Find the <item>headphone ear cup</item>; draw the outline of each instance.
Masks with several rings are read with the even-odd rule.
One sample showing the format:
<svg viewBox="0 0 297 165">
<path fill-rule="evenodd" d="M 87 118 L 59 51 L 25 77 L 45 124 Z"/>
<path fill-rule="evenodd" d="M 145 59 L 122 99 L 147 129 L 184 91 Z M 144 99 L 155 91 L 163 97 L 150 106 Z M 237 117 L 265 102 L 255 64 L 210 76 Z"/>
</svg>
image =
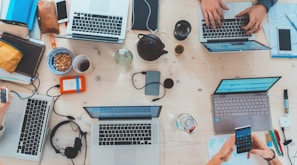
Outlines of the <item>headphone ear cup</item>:
<svg viewBox="0 0 297 165">
<path fill-rule="evenodd" d="M 74 149 L 76 148 L 70 147 L 66 147 L 64 153 L 66 157 L 70 159 L 74 159 L 78 154 L 78 150 Z"/>
<path fill-rule="evenodd" d="M 76 137 L 74 147 L 75 150 L 77 150 L 77 152 L 81 150 L 82 143 L 80 138 Z"/>
</svg>

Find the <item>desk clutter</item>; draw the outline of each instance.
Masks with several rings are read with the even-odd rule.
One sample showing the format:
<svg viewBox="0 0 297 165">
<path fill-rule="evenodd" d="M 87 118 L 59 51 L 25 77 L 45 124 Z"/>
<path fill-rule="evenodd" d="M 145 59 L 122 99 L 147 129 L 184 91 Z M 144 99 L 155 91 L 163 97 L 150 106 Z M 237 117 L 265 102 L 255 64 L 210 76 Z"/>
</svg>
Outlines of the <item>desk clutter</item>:
<svg viewBox="0 0 297 165">
<path fill-rule="evenodd" d="M 22 86 L 32 85 L 35 90 L 31 93 L 19 93 L 14 91 L 14 99 L 8 113 L 4 124 L 8 134 L 3 136 L 0 140 L 0 156 L 29 160 L 40 163 L 45 144 L 46 131 L 49 127 L 49 118 L 52 111 L 59 117 L 66 117 L 67 120 L 57 123 L 50 132 L 50 139 L 51 151 L 66 157 L 73 163 L 78 156 L 83 155 L 86 163 L 86 157 L 91 165 L 100 164 L 155 165 L 162 164 L 161 150 L 163 146 L 169 145 L 171 139 L 165 142 L 165 136 L 176 136 L 196 139 L 200 134 L 200 119 L 193 115 L 195 111 L 185 112 L 190 106 L 174 107 L 174 100 L 165 106 L 157 104 L 167 103 L 174 93 L 178 95 L 184 94 L 177 89 L 188 90 L 207 84 L 209 80 L 197 85 L 190 79 L 189 86 L 181 87 L 182 76 L 177 78 L 176 73 L 183 74 L 183 69 L 187 70 L 194 65 L 209 65 L 208 68 L 215 67 L 209 63 L 218 53 L 219 59 L 214 65 L 224 62 L 222 54 L 227 54 L 234 57 L 232 53 L 244 54 L 255 51 L 264 52 L 269 52 L 273 58 L 295 58 L 295 40 L 297 12 L 292 12 L 297 6 L 292 5 L 286 14 L 283 10 L 289 4 L 275 5 L 268 14 L 269 25 L 263 26 L 270 45 L 266 45 L 258 41 L 255 34 L 248 35 L 241 27 L 248 25 L 249 17 L 237 17 L 234 11 L 243 10 L 254 5 L 249 2 L 231 2 L 226 4 L 229 8 L 228 12 L 224 10 L 225 18 L 222 26 L 214 29 L 207 25 L 199 6 L 198 10 L 197 25 L 188 20 L 178 17 L 171 25 L 170 34 L 165 37 L 164 32 L 158 33 L 159 25 L 160 7 L 164 1 L 156 0 L 73 0 L 69 1 L 59 0 L 30 0 L 25 4 L 19 0 L 4 0 L 0 23 L 0 80 L 15 83 Z M 234 78 L 223 78 L 212 94 L 210 89 L 205 90 L 199 87 L 196 92 L 200 94 L 208 94 L 211 108 L 200 112 L 204 116 L 211 115 L 212 119 L 208 119 L 207 123 L 213 125 L 211 133 L 215 135 L 207 139 L 208 155 L 209 159 L 213 158 L 237 127 L 248 126 L 249 130 L 247 138 L 251 137 L 251 132 L 264 131 L 268 137 L 269 147 L 274 149 L 276 154 L 282 158 L 287 154 L 283 146 L 288 146 L 294 140 L 285 138 L 284 129 L 291 125 L 288 117 L 280 116 L 280 124 L 284 138 L 280 137 L 278 130 L 274 128 L 269 98 L 274 101 L 268 93 L 269 89 L 278 90 L 277 81 L 288 78 L 282 75 L 259 76 L 259 71 L 250 70 L 252 77 L 243 77 L 239 68 Z M 111 48 L 112 61 L 124 71 L 119 73 L 117 81 L 122 82 L 127 79 L 136 90 L 143 90 L 141 95 L 133 90 L 129 91 L 125 97 L 144 96 L 146 102 L 142 105 L 100 105 L 97 99 L 95 105 L 89 106 L 89 100 L 81 99 L 83 103 L 83 112 L 87 117 L 86 122 L 79 118 L 58 113 L 54 110 L 56 101 L 62 96 L 72 101 L 71 96 L 84 97 L 93 92 L 103 94 L 98 91 L 100 85 L 88 89 L 87 85 L 102 81 L 100 75 L 96 75 L 99 67 L 97 59 L 86 53 L 75 53 L 76 45 L 83 45 L 89 42 L 104 47 L 110 44 Z M 37 94 L 38 87 L 34 83 L 40 83 L 38 69 L 43 59 L 51 76 L 59 82 L 47 90 L 45 95 Z M 59 127 L 70 124 L 73 131 L 78 132 L 71 146 L 62 147 L 55 134 Z M 189 58 L 186 45 L 193 41 L 195 36 L 202 49 L 200 53 L 209 53 L 205 60 L 191 65 L 195 57 Z M 234 159 L 224 164 L 230 165 L 243 163 L 247 165 L 253 164 L 252 160 L 246 159 L 246 155 L 253 147 L 249 140 L 248 149 L 239 152 L 239 146 L 236 142 L 235 149 L 231 154 Z M 46 111 L 42 114 L 27 114 L 37 108 L 28 108 L 20 112 L 24 108 L 19 105 L 31 104 L 31 100 L 44 100 L 42 107 Z M 28 116 L 37 119 L 36 115 L 44 115 L 41 128 L 27 121 Z M 165 117 L 166 122 L 173 118 L 173 128 L 166 125 L 162 128 L 159 121 L 160 117 Z M 288 91 L 284 90 L 284 97 L 285 114 L 289 115 Z M 36 128 L 39 135 L 23 135 L 25 124 L 27 129 Z M 228 70 L 228 76 L 233 75 L 233 66 L 227 69 L 219 65 L 213 70 L 223 72 Z M 182 109 L 174 116 L 162 108 L 172 107 Z M 168 58 L 162 56 L 175 54 L 173 65 L 169 64 Z M 278 26 L 272 18 L 276 17 L 283 21 L 285 26 Z M 86 125 L 90 128 L 90 133 L 81 128 L 77 120 Z M 183 66 L 176 64 L 187 58 L 193 60 Z M 12 144 L 17 147 L 17 153 L 11 149 L 1 150 Z M 166 91 L 176 86 L 176 90 L 170 90 L 169 99 L 164 99 Z M 136 40 L 134 49 L 125 39 Z M 38 145 L 26 142 L 35 136 Z M 57 88 L 58 95 L 49 95 L 50 90 Z M 133 31 L 134 39 L 126 37 L 129 30 Z M 42 37 L 33 38 L 31 34 L 38 31 Z M 169 135 L 161 134 L 164 128 L 172 131 Z M 168 65 L 165 75 L 159 65 Z M 196 76 L 197 72 L 190 70 L 189 77 Z M 112 83 L 114 75 L 110 74 L 107 80 Z M 186 98 L 192 96 L 182 96 L 181 102 L 187 102 Z M 90 156 L 87 156 L 87 145 L 90 145 Z M 49 40 L 49 44 L 39 39 L 44 37 Z M 273 12 L 282 10 L 281 17 Z M 11 129 L 21 130 L 19 134 L 14 133 Z M 175 41 L 174 45 L 167 39 L 171 37 Z M 12 113 L 21 114 L 17 119 Z M 197 101 L 197 105 L 205 101 L 203 99 Z M 109 92 L 104 85 L 103 92 Z M 131 67 L 137 62 L 138 67 Z M 87 143 L 88 134 L 91 142 Z M 194 31 L 200 35 L 193 36 Z M 25 132 L 36 132 L 32 129 Z M 63 45 L 64 41 L 71 44 Z M 217 79 L 214 72 L 213 80 Z M 64 6 L 58 9 L 58 4 Z M 181 158 L 179 164 L 184 163 Z M 205 124 L 207 119 L 202 119 Z M 18 121 L 17 125 L 12 121 Z M 46 46 L 52 44 L 48 47 L 46 52 Z"/>
</svg>

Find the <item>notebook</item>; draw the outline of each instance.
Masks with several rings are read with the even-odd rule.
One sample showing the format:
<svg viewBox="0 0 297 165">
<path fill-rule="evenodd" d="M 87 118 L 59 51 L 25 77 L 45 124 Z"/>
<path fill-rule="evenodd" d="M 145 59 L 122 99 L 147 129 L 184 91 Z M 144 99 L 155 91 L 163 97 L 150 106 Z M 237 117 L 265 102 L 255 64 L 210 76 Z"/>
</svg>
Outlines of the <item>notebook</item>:
<svg viewBox="0 0 297 165">
<path fill-rule="evenodd" d="M 25 1 L 21 0 L 9 0 L 9 3 L 5 19 L 9 20 L 16 21 L 24 23 L 28 25 L 29 30 L 33 30 L 36 12 L 37 10 L 37 4 L 39 0 L 29 0 Z"/>
<path fill-rule="evenodd" d="M 133 0 L 133 5 L 132 18 L 131 25 L 133 30 L 150 30 L 154 31 L 158 29 L 158 25 L 159 9 L 159 0 Z"/>
<path fill-rule="evenodd" d="M 83 107 L 93 120 L 91 126 L 91 143 L 90 141 L 91 149 L 90 164 L 93 165 L 101 164 L 118 165 L 156 165 L 160 164 L 160 158 L 159 119 L 159 114 L 160 116 L 162 106 L 95 106 L 91 107 Z M 103 128 L 108 126 L 113 125 L 109 130 L 115 127 L 120 135 L 106 135 L 107 131 Z M 139 130 L 130 131 L 126 137 L 123 133 L 134 128 Z M 144 130 L 146 133 L 139 131 Z M 143 135 L 146 137 L 138 137 Z"/>
<path fill-rule="evenodd" d="M 95 41 L 109 42 L 116 43 L 121 43 L 124 41 L 126 33 L 127 18 L 128 14 L 129 0 L 83 0 L 73 0 L 70 7 L 69 20 L 67 28 L 67 33 L 66 38 L 75 39 Z"/>
<path fill-rule="evenodd" d="M 48 132 L 48 127 L 50 115 L 53 105 L 53 101 L 52 97 L 45 96 L 41 95 L 35 95 L 31 98 L 22 100 L 14 93 L 12 92 L 13 98 L 8 111 L 6 115 L 5 123 L 4 124 L 5 128 L 5 132 L 0 141 L 1 150 L 0 151 L 0 156 L 10 157 L 29 160 L 33 161 L 39 164 L 41 159 L 43 149 L 46 141 L 46 137 Z M 21 97 L 26 98 L 32 94 L 23 93 L 19 93 Z"/>
<path fill-rule="evenodd" d="M 255 40 L 255 34 L 247 35 L 245 31 L 240 28 L 245 25 L 249 22 L 247 17 L 236 18 L 236 15 L 245 9 L 252 6 L 252 2 L 228 2 L 230 3 L 225 3 L 229 10 L 223 10 L 225 21 L 221 22 L 223 23 L 222 27 L 217 26 L 217 28 L 213 30 L 210 26 L 208 27 L 206 26 L 202 10 L 200 6 L 198 8 L 198 22 L 200 42 L 209 52 L 213 53 L 236 52 L 246 51 L 263 50 L 269 50 L 269 47 Z"/>
<path fill-rule="evenodd" d="M 45 46 L 43 42 L 43 41 L 36 40 L 32 39 L 26 40 L 12 35 L 7 33 L 3 33 L 1 37 L 3 39 L 12 43 L 17 47 L 20 48 L 23 54 L 23 58 L 22 59 L 18 65 L 14 73 L 11 74 L 1 69 L 0 70 L 0 79 L 24 84 L 29 84 L 31 83 L 31 79 L 36 76 L 39 65 L 43 56 L 45 50 Z"/>
<path fill-rule="evenodd" d="M 269 101 L 268 90 L 282 77 L 261 77 L 257 78 L 245 78 L 227 79 L 223 79 L 218 86 L 212 96 L 212 113 L 213 117 L 214 131 L 216 134 L 227 133 L 234 133 L 234 128 L 247 125 L 251 125 L 252 131 L 259 131 L 268 130 L 272 129 Z"/>
</svg>

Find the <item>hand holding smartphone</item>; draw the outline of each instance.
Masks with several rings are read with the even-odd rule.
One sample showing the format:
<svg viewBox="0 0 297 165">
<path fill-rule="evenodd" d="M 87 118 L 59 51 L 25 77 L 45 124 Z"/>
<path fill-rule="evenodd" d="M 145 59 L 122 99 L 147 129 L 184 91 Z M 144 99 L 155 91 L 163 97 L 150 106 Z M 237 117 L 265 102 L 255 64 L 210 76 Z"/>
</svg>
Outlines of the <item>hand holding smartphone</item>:
<svg viewBox="0 0 297 165">
<path fill-rule="evenodd" d="M 8 102 L 8 94 L 9 96 L 8 90 L 6 87 L 5 89 L 1 89 L 1 102 L 4 103 Z"/>
<path fill-rule="evenodd" d="M 235 142 L 237 150 L 237 153 L 241 153 L 250 151 L 252 148 L 251 133 L 251 129 L 250 125 L 246 125 L 248 126 L 239 127 L 235 128 Z"/>
</svg>

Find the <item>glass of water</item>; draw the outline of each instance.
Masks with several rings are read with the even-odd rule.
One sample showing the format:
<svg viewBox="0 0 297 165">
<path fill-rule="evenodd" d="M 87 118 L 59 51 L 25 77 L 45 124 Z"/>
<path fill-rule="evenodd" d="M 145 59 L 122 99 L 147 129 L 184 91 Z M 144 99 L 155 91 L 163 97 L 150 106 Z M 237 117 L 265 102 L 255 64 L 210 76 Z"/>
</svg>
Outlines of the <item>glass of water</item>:
<svg viewBox="0 0 297 165">
<path fill-rule="evenodd" d="M 178 128 L 185 131 L 186 132 L 190 134 L 192 134 L 196 132 L 197 130 L 197 125 L 196 121 L 193 117 L 192 115 L 188 114 L 181 114 L 177 117 L 176 124 L 177 128 Z"/>
</svg>

